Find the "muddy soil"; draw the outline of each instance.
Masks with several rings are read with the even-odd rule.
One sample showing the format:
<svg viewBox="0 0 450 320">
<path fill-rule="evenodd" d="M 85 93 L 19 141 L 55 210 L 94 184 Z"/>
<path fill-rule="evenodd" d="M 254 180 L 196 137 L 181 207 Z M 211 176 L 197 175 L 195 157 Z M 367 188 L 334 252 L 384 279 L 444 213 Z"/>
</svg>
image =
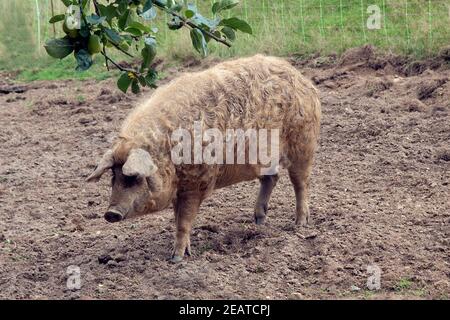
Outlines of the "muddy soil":
<svg viewBox="0 0 450 320">
<path fill-rule="evenodd" d="M 110 180 L 104 177 L 99 184 L 88 184 L 83 181 L 114 138 L 124 117 L 138 102 L 152 94 L 149 90 L 136 97 L 119 93 L 113 79 L 104 81 L 66 81 L 17 84 L 5 74 L 1 79 L 0 109 L 0 298 L 37 299 L 170 299 L 193 298 L 205 299 L 230 298 L 272 299 L 397 298 L 450 299 L 450 72 L 446 62 L 418 62 L 396 57 L 376 55 L 371 47 L 352 49 L 339 60 L 334 57 L 291 58 L 292 62 L 318 85 L 323 103 L 322 132 L 312 177 L 310 205 L 313 223 L 303 229 L 294 226 L 294 193 L 285 172 L 274 192 L 265 226 L 256 226 L 253 222 L 253 205 L 258 189 L 258 182 L 243 183 L 218 191 L 203 204 L 192 234 L 193 256 L 176 265 L 167 262 L 171 249 L 174 231 L 174 218 L 171 210 L 112 225 L 102 218 L 108 203 Z M 216 61 L 191 62 L 183 68 L 165 68 L 166 82 L 182 71 L 202 69 Z M 66 287 L 69 265 L 79 266 L 81 273 L 81 290 L 71 290 Z M 381 290 L 373 291 L 367 289 L 368 266 L 380 267 Z"/>
</svg>

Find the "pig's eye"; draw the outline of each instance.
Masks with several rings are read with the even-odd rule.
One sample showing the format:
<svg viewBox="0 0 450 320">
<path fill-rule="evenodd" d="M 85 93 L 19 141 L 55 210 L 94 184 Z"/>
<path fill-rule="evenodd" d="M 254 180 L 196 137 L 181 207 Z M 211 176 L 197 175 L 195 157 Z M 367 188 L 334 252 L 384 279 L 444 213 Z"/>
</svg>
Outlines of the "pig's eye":
<svg viewBox="0 0 450 320">
<path fill-rule="evenodd" d="M 137 184 L 138 182 L 138 177 L 136 176 L 125 176 L 124 183 L 126 187 L 131 187 Z"/>
</svg>

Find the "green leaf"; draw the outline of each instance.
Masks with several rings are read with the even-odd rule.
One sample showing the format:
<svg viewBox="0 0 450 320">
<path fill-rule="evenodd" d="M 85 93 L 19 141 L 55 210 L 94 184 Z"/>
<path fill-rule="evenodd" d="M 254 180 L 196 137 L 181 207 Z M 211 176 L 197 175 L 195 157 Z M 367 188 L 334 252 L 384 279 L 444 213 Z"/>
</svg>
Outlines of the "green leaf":
<svg viewBox="0 0 450 320">
<path fill-rule="evenodd" d="M 239 0 L 220 0 L 222 1 L 215 2 L 213 5 L 212 10 L 213 14 L 216 14 L 222 11 L 231 9 L 239 4 Z"/>
<path fill-rule="evenodd" d="M 125 93 L 126 93 L 132 81 L 133 80 L 129 77 L 127 72 L 124 72 L 119 78 L 117 82 L 117 85 L 120 90 Z"/>
<path fill-rule="evenodd" d="M 61 39 L 53 39 L 49 40 L 45 43 L 44 47 L 47 53 L 51 56 L 58 59 L 62 59 L 64 58 L 73 52 L 74 48 L 72 43 L 71 42 L 68 38 L 63 38 Z"/>
<path fill-rule="evenodd" d="M 128 25 L 130 21 L 131 17 L 131 12 L 128 8 L 121 16 L 118 21 L 118 25 L 121 30 L 124 30 Z"/>
<path fill-rule="evenodd" d="M 90 29 L 88 25 L 84 23 L 84 21 L 83 20 L 81 27 L 79 31 L 79 35 L 84 38 L 89 38 L 90 36 Z"/>
<path fill-rule="evenodd" d="M 127 32 L 133 35 L 138 37 L 142 36 L 142 31 L 138 29 L 129 27 L 125 29 L 125 32 Z"/>
<path fill-rule="evenodd" d="M 157 5 L 165 7 L 167 7 L 167 1 L 165 0 L 153 0 L 153 2 Z"/>
<path fill-rule="evenodd" d="M 141 67 L 141 71 L 149 67 L 151 62 L 152 62 L 156 55 L 156 41 L 155 39 L 151 37 L 147 37 L 144 41 L 145 43 L 145 47 L 141 50 L 141 54 L 143 58 L 142 64 Z"/>
<path fill-rule="evenodd" d="M 252 34 L 252 29 L 250 25 L 246 22 L 243 20 L 234 17 L 231 18 L 222 20 L 219 25 L 224 26 L 226 26 L 232 28 L 232 29 L 241 31 L 245 33 Z"/>
<path fill-rule="evenodd" d="M 58 14 L 60 15 L 56 15 L 52 17 L 49 21 L 49 23 L 53 24 L 54 23 L 61 21 L 63 21 L 65 18 L 65 14 Z"/>
<path fill-rule="evenodd" d="M 89 16 L 86 16 L 86 20 L 89 24 L 93 25 L 97 25 L 100 24 L 106 20 L 106 18 L 105 16 L 101 16 L 101 17 L 95 14 L 93 14 Z"/>
<path fill-rule="evenodd" d="M 72 0 L 61 0 L 64 4 L 66 7 L 67 7 L 73 4 Z"/>
<path fill-rule="evenodd" d="M 142 84 L 140 85 L 144 87 L 148 85 L 147 84 L 146 80 L 144 76 L 140 76 L 138 78 L 140 84 Z"/>
<path fill-rule="evenodd" d="M 157 14 L 157 12 L 155 8 L 153 7 L 152 6 L 149 10 L 145 11 L 141 14 L 141 17 L 146 20 L 152 20 L 156 18 Z"/>
<path fill-rule="evenodd" d="M 83 10 L 86 10 L 86 8 L 89 4 L 90 6 L 90 0 L 82 0 L 82 6 Z"/>
<path fill-rule="evenodd" d="M 220 31 L 224 34 L 228 40 L 233 41 L 234 41 L 236 37 L 235 32 L 232 28 L 226 26 Z"/>
<path fill-rule="evenodd" d="M 105 29 L 105 32 L 106 36 L 111 43 L 118 45 L 121 43 L 122 39 L 121 37 L 115 30 L 111 29 Z"/>
<path fill-rule="evenodd" d="M 151 32 L 151 28 L 137 21 L 134 21 L 130 23 L 129 26 L 131 28 L 137 29 L 143 32 L 144 33 L 149 33 Z"/>
<path fill-rule="evenodd" d="M 192 42 L 194 47 L 198 52 L 204 56 L 207 56 L 208 52 L 207 43 L 202 31 L 196 28 L 195 29 L 191 29 L 190 34 Z"/>
<path fill-rule="evenodd" d="M 111 4 L 107 6 L 100 4 L 98 4 L 98 7 L 100 15 L 106 17 L 106 19 L 111 26 L 112 20 L 113 18 L 117 16 L 118 12 L 117 13 L 117 8 L 115 7 Z"/>
<path fill-rule="evenodd" d="M 132 87 L 132 91 L 134 94 L 138 94 L 140 92 L 139 81 L 137 79 L 133 79 L 131 86 Z"/>
<path fill-rule="evenodd" d="M 145 79 L 147 83 L 148 86 L 152 88 L 156 88 L 157 87 L 156 84 L 155 84 L 158 77 L 158 74 L 156 70 L 152 69 L 150 69 L 145 77 Z"/>
<path fill-rule="evenodd" d="M 143 7 L 143 11 L 144 13 L 151 9 L 153 7 L 153 3 L 152 0 L 147 0 L 144 5 Z"/>
<path fill-rule="evenodd" d="M 197 13 L 191 20 L 193 22 L 198 26 L 209 31 L 210 31 L 216 28 L 220 22 L 220 19 L 216 19 L 212 20 L 206 18 L 201 15 L 202 14 Z"/>
<path fill-rule="evenodd" d="M 77 61 L 77 65 L 76 70 L 79 71 L 83 71 L 87 70 L 92 66 L 93 62 L 92 57 L 87 50 L 83 49 L 82 49 L 75 53 L 75 56 Z"/>
</svg>

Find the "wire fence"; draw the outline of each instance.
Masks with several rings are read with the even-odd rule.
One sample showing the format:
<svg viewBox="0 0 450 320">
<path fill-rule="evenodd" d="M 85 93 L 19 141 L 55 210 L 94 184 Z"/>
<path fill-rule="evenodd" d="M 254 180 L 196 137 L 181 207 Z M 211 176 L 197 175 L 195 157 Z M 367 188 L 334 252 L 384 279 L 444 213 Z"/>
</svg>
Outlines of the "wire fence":
<svg viewBox="0 0 450 320">
<path fill-rule="evenodd" d="M 241 0 L 241 4 L 225 15 L 236 15 L 246 20 L 253 27 L 254 36 L 240 34 L 231 50 L 213 44 L 213 53 L 224 56 L 260 52 L 275 54 L 285 54 L 295 52 L 340 52 L 348 48 L 369 43 L 388 50 L 409 54 L 425 55 L 435 52 L 441 47 L 450 44 L 450 0 L 277 0 Z M 48 38 L 62 35 L 62 31 L 47 22 L 53 14 L 64 12 L 65 7 L 61 0 L 14 0 L 16 1 L 0 1 L 0 59 L 6 51 L 14 50 L 14 43 L 20 40 L 28 45 L 25 51 L 41 55 L 43 42 Z M 168 19 L 162 16 L 155 22 L 162 30 L 158 40 L 162 46 L 174 50 L 184 42 L 188 42 L 188 37 L 177 32 L 168 31 L 163 25 Z M 193 0 L 207 16 L 213 0 Z M 18 25 L 28 33 L 16 28 L 17 21 L 24 21 Z"/>
</svg>

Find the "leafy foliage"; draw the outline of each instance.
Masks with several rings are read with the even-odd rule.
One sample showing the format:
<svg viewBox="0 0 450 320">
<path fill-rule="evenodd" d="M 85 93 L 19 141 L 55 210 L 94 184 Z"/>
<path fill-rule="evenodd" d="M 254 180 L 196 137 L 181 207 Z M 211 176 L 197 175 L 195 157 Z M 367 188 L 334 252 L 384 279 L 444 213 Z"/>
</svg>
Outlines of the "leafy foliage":
<svg viewBox="0 0 450 320">
<path fill-rule="evenodd" d="M 237 31 L 252 34 L 252 29 L 248 23 L 236 17 L 222 18 L 221 13 L 238 5 L 239 0 L 219 0 L 213 3 L 211 10 L 213 17 L 209 18 L 201 14 L 195 5 L 185 0 L 61 0 L 67 8 L 67 12 L 53 16 L 48 22 L 52 24 L 62 22 L 62 26 L 66 36 L 60 39 L 49 39 L 44 46 L 48 54 L 55 58 L 62 59 L 73 53 L 77 62 L 76 70 L 85 71 L 93 65 L 93 56 L 98 53 L 104 56 L 107 68 L 112 64 L 122 72 L 117 83 L 120 90 L 126 93 L 131 86 L 132 93 L 138 93 L 141 87 L 156 87 L 157 74 L 152 64 L 157 52 L 157 45 L 156 36 L 158 29 L 152 26 L 159 11 L 170 16 L 167 26 L 170 30 L 177 30 L 184 27 L 189 29 L 193 47 L 205 57 L 208 53 L 208 44 L 212 39 L 227 46 L 231 46 L 231 42 L 235 40 Z M 116 62 L 108 56 L 107 52 L 111 48 L 119 51 L 132 58 L 134 52 L 140 53 L 141 63 L 140 67 L 136 69 L 124 67 Z"/>
</svg>

